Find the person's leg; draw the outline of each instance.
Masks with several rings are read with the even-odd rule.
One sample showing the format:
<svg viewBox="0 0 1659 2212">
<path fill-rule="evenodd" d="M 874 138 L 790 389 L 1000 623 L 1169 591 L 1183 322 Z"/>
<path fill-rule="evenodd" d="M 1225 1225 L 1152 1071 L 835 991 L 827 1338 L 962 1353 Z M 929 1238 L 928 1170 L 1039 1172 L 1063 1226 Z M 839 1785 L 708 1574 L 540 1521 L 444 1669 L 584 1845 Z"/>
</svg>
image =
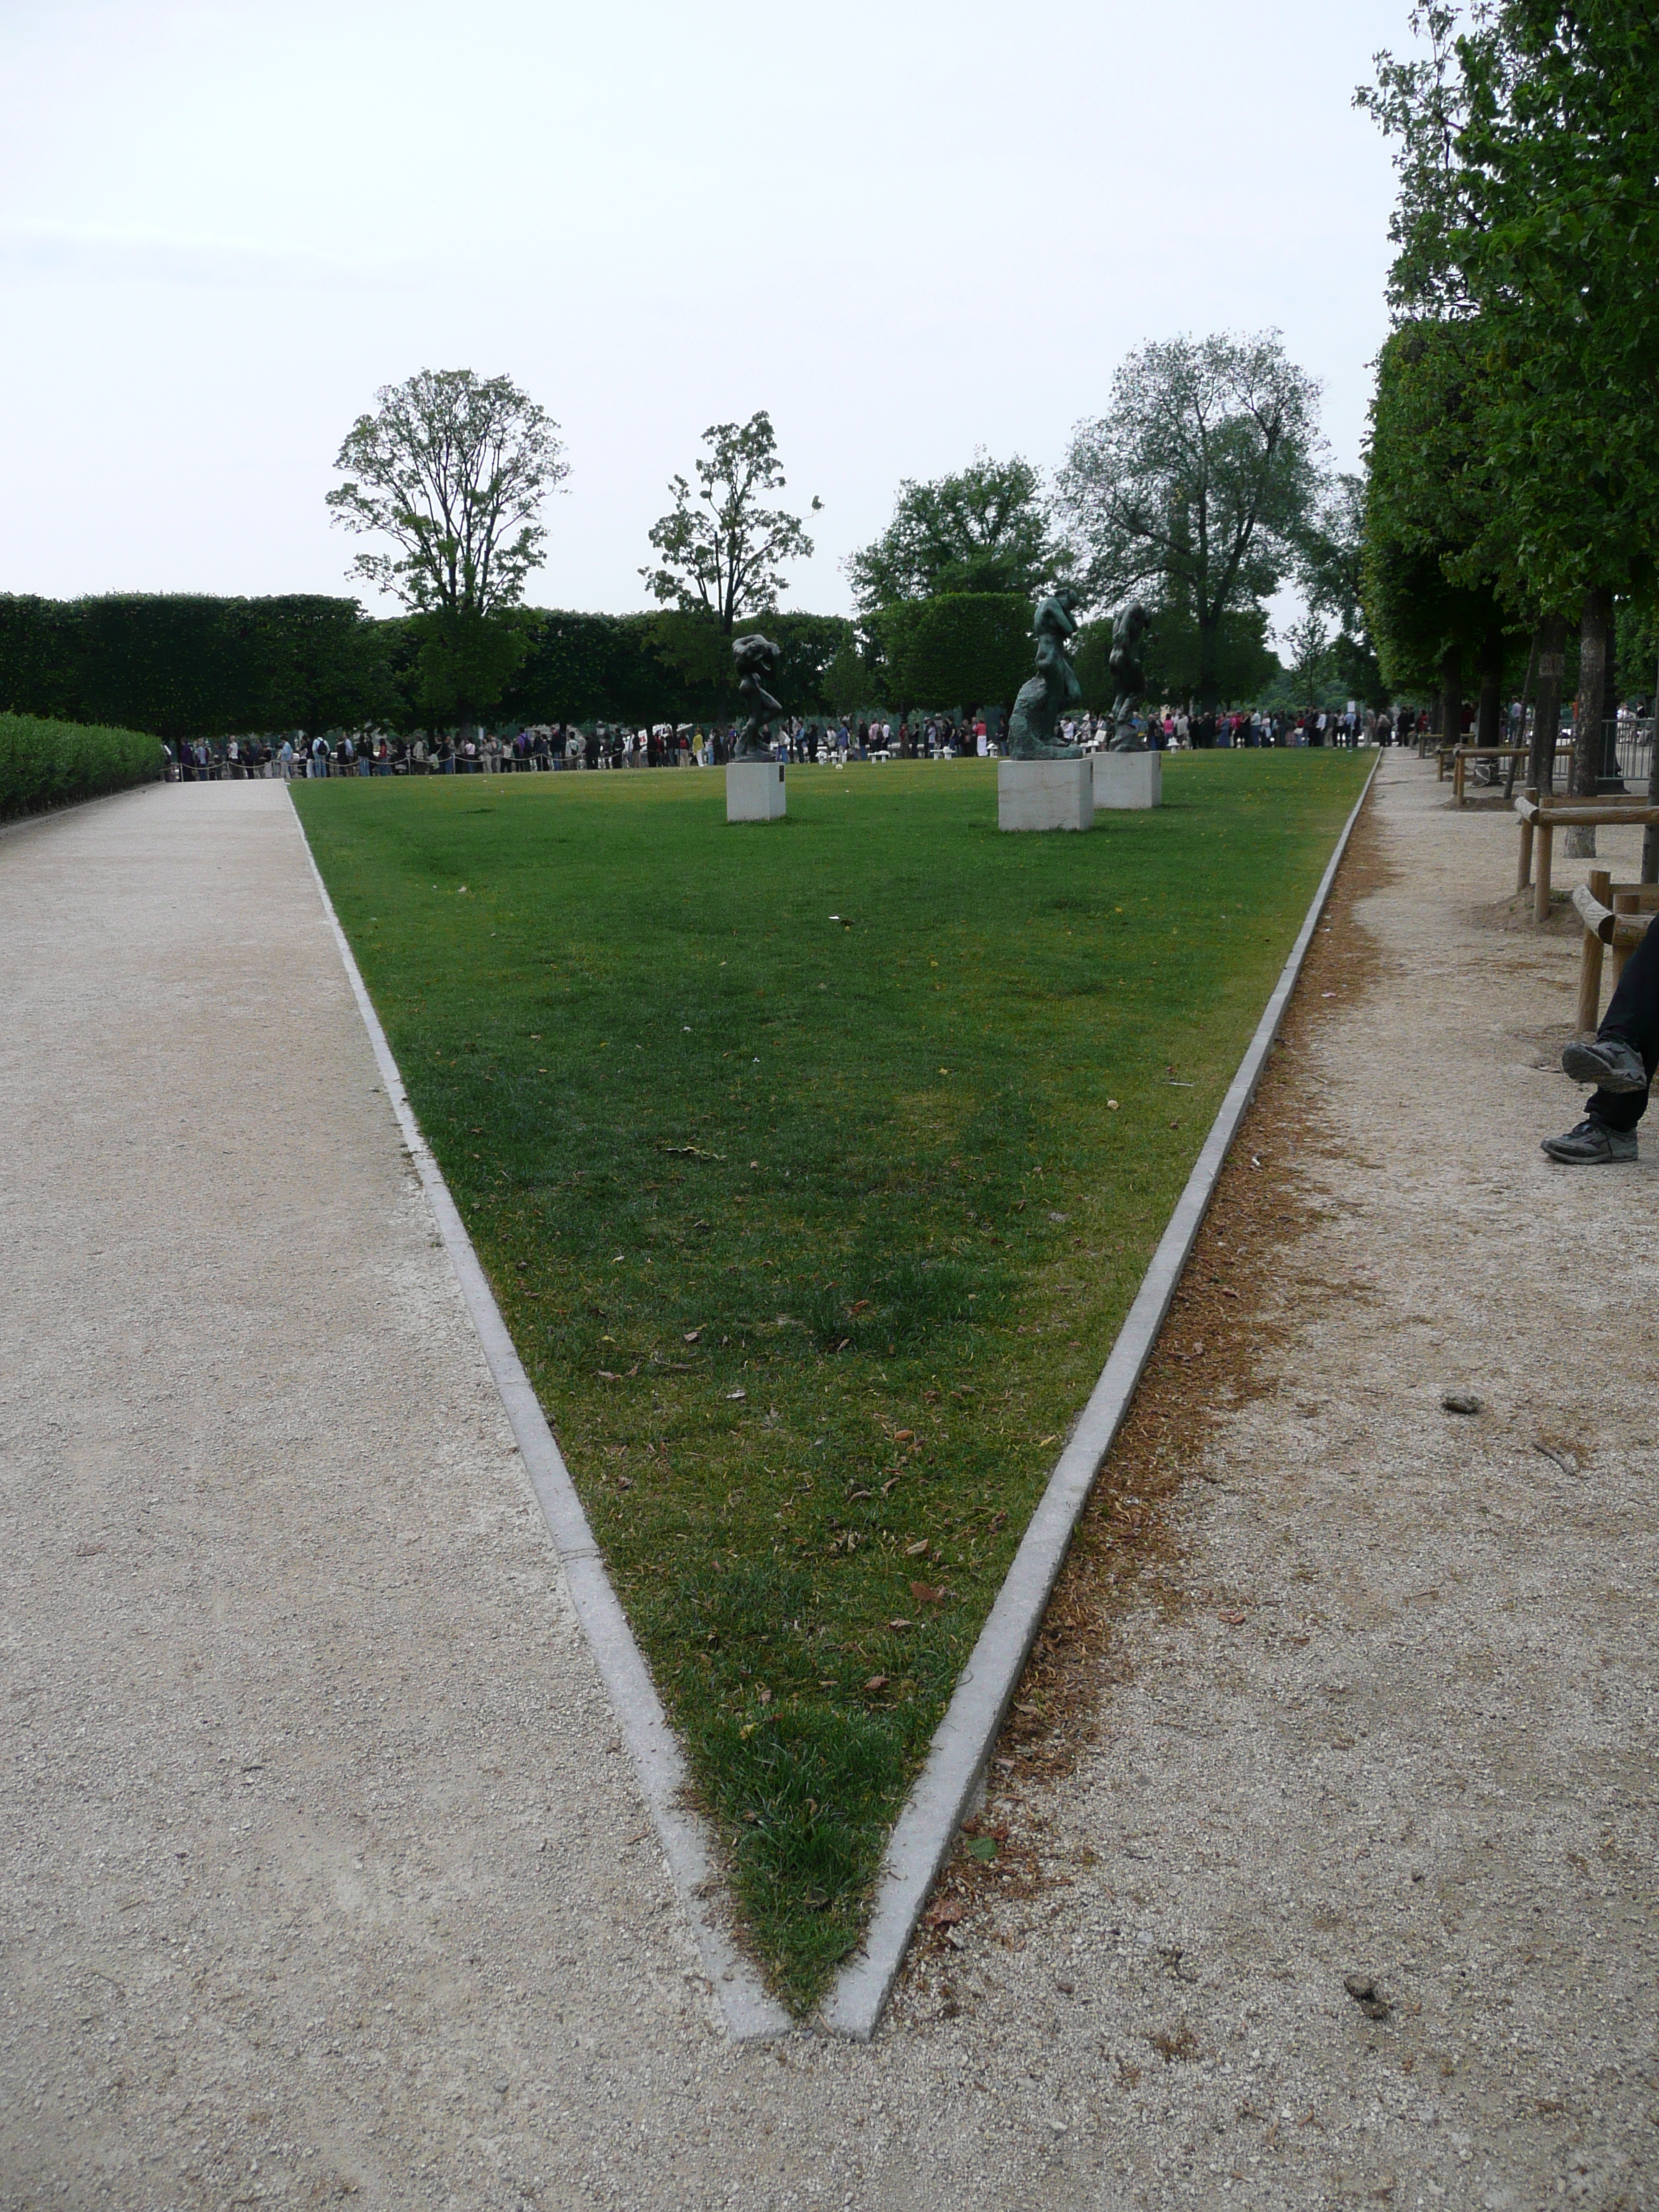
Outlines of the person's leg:
<svg viewBox="0 0 1659 2212">
<path fill-rule="evenodd" d="M 1546 1154 L 1562 1164 L 1601 1164 L 1638 1158 L 1637 1127 L 1647 1108 L 1650 1085 L 1659 1062 L 1659 928 L 1650 927 L 1627 962 L 1595 1040 L 1568 1045 L 1562 1055 L 1564 1071 L 1576 1079 L 1598 1085 L 1585 1104 L 1584 1119 L 1563 1136 L 1542 1140 Z"/>
<path fill-rule="evenodd" d="M 1659 928 L 1650 927 L 1628 959 L 1593 1044 L 1568 1046 L 1562 1057 L 1567 1073 L 1599 1085 L 1585 1108 L 1588 1115 L 1612 1131 L 1633 1131 L 1647 1109 L 1650 1084 L 1659 1064 Z"/>
</svg>

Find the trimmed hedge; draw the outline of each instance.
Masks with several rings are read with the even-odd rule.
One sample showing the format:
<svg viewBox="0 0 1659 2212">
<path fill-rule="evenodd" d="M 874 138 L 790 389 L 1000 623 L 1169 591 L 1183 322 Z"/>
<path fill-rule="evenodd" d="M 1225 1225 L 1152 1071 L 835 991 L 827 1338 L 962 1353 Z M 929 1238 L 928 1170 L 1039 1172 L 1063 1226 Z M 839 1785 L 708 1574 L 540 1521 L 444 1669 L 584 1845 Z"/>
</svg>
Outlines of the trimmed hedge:
<svg viewBox="0 0 1659 2212">
<path fill-rule="evenodd" d="M 65 602 L 21 596 L 0 596 L 0 706 L 15 712 L 92 725 L 118 725 L 173 740 L 297 728 L 310 730 L 352 726 L 397 714 L 399 697 L 387 663 L 404 625 L 370 621 L 355 601 L 309 594 L 248 599 L 194 595 L 117 594 Z"/>
<path fill-rule="evenodd" d="M 165 763 L 161 746 L 155 736 L 127 729 L 64 722 L 11 714 L 0 714 L 0 820 L 30 814 L 161 779 Z"/>
<path fill-rule="evenodd" d="M 872 622 L 885 659 L 888 693 L 901 707 L 1010 706 L 1034 666 L 1033 602 L 1024 595 L 987 592 L 945 594 L 929 599 L 898 603 L 878 611 Z"/>
<path fill-rule="evenodd" d="M 307 594 L 248 599 L 189 595 L 118 594 L 68 602 L 0 595 L 0 708 L 67 721 L 134 726 L 167 740 L 382 724 L 409 732 L 427 727 L 429 713 L 450 711 L 428 697 L 428 632 L 419 617 L 369 618 L 355 601 Z M 714 620 L 675 611 L 611 615 L 525 608 L 500 617 L 523 641 L 510 674 L 477 685 L 472 708 L 510 721 L 715 720 L 737 706 L 730 642 Z M 763 627 L 783 650 L 778 694 L 789 711 L 811 715 L 824 712 L 823 678 L 836 653 L 853 648 L 853 626 L 844 619 L 781 610 L 737 627 Z"/>
</svg>

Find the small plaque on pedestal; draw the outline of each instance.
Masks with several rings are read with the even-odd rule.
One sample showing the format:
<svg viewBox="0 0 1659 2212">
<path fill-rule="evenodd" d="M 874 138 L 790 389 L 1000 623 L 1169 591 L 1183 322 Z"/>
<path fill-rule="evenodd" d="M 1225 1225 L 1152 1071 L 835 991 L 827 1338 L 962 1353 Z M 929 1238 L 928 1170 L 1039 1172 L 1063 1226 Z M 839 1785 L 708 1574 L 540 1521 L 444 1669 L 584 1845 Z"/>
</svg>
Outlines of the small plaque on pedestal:
<svg viewBox="0 0 1659 2212">
<path fill-rule="evenodd" d="M 1104 751 L 1093 756 L 1094 802 L 1097 810 L 1127 811 L 1156 808 L 1161 805 L 1161 751 L 1150 750 L 1131 753 Z"/>
<path fill-rule="evenodd" d="M 762 761 L 731 763 L 726 769 L 727 822 L 732 823 L 775 820 L 785 817 L 787 809 L 784 763 Z"/>
<path fill-rule="evenodd" d="M 1059 830 L 1085 830 L 1092 826 L 1094 806 L 1092 767 L 1089 758 L 1074 759 L 1018 759 L 1000 761 L 998 774 L 999 826 L 1001 830 L 1014 831 Z"/>
</svg>

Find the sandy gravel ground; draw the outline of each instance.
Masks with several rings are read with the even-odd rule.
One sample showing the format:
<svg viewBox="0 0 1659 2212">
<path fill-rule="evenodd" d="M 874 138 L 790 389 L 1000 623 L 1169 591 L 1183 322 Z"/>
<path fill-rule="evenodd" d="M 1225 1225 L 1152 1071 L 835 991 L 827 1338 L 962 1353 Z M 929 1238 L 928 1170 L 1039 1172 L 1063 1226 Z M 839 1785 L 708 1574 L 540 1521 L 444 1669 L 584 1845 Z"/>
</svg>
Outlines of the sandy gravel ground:
<svg viewBox="0 0 1659 2212">
<path fill-rule="evenodd" d="M 1545 1066 L 1571 1011 L 1571 943 L 1510 922 L 1512 831 L 1477 812 L 1455 816 L 1418 763 L 1391 758 L 1377 799 L 1371 892 L 1332 935 L 1251 1133 L 1285 1212 L 1229 1316 L 1239 1350 L 1176 1452 L 1158 1578 L 1125 1583 L 1088 1702 L 1095 1735 L 1060 1781 L 1016 1759 L 990 1808 L 1029 1880 L 986 1871 L 959 1925 L 929 1940 L 875 2045 L 725 2044 L 447 1264 L 408 1171 L 280 788 L 234 784 L 148 791 L 0 840 L 5 1323 L 0 1391 L 7 1738 L 0 1803 L 0 2199 L 9 2208 L 222 2206 L 1103 2208 L 1201 2204 L 1646 2205 L 1655 2193 L 1651 1520 L 1654 1169 L 1551 1170 L 1535 1142 L 1571 1119 L 1575 1093 Z M 1483 1399 L 1469 1419 L 1440 1410 L 1447 1388 Z M 1375 1984 L 1379 2021 L 1343 1988 L 1351 1974 Z M 1204 1354 L 1164 1366 L 1189 1393 Z"/>
</svg>

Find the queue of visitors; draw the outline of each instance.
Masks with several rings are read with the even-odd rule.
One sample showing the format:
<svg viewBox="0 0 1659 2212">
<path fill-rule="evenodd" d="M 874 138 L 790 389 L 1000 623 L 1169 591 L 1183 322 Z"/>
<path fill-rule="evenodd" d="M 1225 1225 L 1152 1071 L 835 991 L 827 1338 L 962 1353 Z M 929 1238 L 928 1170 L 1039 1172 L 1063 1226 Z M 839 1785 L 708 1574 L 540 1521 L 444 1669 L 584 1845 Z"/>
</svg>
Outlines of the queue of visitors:
<svg viewBox="0 0 1659 2212">
<path fill-rule="evenodd" d="M 164 746 L 170 781 L 600 770 L 721 766 L 730 758 L 738 737 L 738 728 L 663 725 L 638 729 L 598 721 L 584 728 L 573 724 L 541 725 L 504 734 L 484 732 L 410 738 L 372 732 L 338 732 L 183 740 Z M 791 717 L 778 725 L 773 750 L 779 761 L 846 765 L 848 762 L 996 756 L 1001 721 L 994 709 L 975 715 L 844 716 L 821 722 Z M 1316 709 L 1299 715 L 1257 709 L 1198 716 L 1169 706 L 1136 720 L 1148 744 L 1156 750 L 1378 744 L 1407 741 L 1423 717 L 1408 709 L 1362 712 L 1352 702 L 1344 714 Z M 1109 746 L 1115 732 L 1109 719 L 1093 714 L 1061 724 L 1065 742 L 1092 751 Z"/>
</svg>

